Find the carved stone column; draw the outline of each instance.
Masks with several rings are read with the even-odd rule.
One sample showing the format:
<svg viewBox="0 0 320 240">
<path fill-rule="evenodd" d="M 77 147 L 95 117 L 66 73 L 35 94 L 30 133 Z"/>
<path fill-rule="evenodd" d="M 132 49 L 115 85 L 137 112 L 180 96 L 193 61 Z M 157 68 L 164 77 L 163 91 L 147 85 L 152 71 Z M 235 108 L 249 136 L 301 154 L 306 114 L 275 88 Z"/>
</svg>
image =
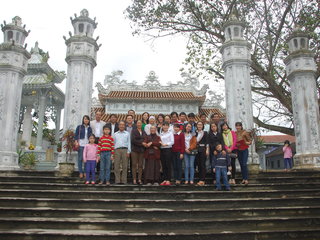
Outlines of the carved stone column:
<svg viewBox="0 0 320 240">
<path fill-rule="evenodd" d="M 0 150 L 0 170 L 10 170 L 19 168 L 18 164 L 17 145 L 17 139 L 21 101 L 23 79 L 27 72 L 27 61 L 31 56 L 23 46 L 25 38 L 27 37 L 28 33 L 22 26 L 21 18 L 16 16 L 10 24 L 1 25 L 4 36 L 4 41 L 0 46 L 0 127 L 1 125 L 0 132 L 1 139 Z"/>
<path fill-rule="evenodd" d="M 320 125 L 319 108 L 315 75 L 317 68 L 314 58 L 314 54 L 309 48 L 309 40 L 308 35 L 297 28 L 288 39 L 289 49 L 289 55 L 285 60 L 287 75 L 290 81 L 294 122 L 296 141 L 296 154 L 294 157 L 294 168 L 299 169 L 320 169 Z"/>
<path fill-rule="evenodd" d="M 251 61 L 250 56 L 251 46 L 248 41 L 244 37 L 244 30 L 245 26 L 244 22 L 238 20 L 236 16 L 232 15 L 230 19 L 224 24 L 225 41 L 221 49 L 223 60 L 223 68 L 225 77 L 226 107 L 228 123 L 232 129 L 235 129 L 235 122 L 242 122 L 244 129 L 249 130 L 254 129 L 253 118 L 251 85 L 250 72 L 250 67 Z M 257 154 L 255 151 L 255 144 L 253 143 L 249 149 L 248 167 L 251 173 L 257 173 L 259 170 L 259 159 Z"/>
<path fill-rule="evenodd" d="M 81 122 L 83 115 L 90 115 L 91 111 L 92 88 L 93 80 L 93 70 L 96 65 L 96 57 L 99 47 L 96 41 L 98 39 L 93 39 L 93 33 L 97 25 L 97 23 L 89 17 L 89 12 L 85 9 L 81 11 L 81 16 L 71 19 L 74 30 L 74 36 L 72 36 L 70 32 L 70 38 L 66 39 L 67 51 L 66 61 L 68 65 L 66 87 L 66 92 L 64 112 L 64 130 L 71 129 L 75 129 Z"/>
<path fill-rule="evenodd" d="M 43 94 L 43 92 L 39 99 L 39 109 L 38 116 L 39 118 L 38 123 L 38 127 L 36 143 L 36 150 L 42 150 L 43 136 L 43 128 L 44 120 L 46 105 L 46 94 Z"/>
<path fill-rule="evenodd" d="M 77 125 L 81 124 L 83 115 L 90 115 L 91 111 L 93 76 L 93 68 L 97 65 L 96 60 L 97 55 L 100 45 L 97 44 L 98 37 L 94 40 L 93 35 L 94 31 L 97 26 L 95 20 L 91 19 L 87 10 L 83 9 L 81 12 L 79 18 L 75 13 L 75 18 L 70 17 L 74 30 L 74 36 L 69 32 L 70 37 L 68 40 L 64 37 L 67 48 L 66 61 L 68 65 L 66 86 L 63 127 L 65 132 L 67 129 L 75 130 Z M 66 157 L 65 152 L 59 153 L 58 162 L 64 162 Z M 74 162 L 76 157 L 74 155 Z"/>
<path fill-rule="evenodd" d="M 28 147 L 29 146 L 31 142 L 32 128 L 33 124 L 32 117 L 31 113 L 33 108 L 31 107 L 33 106 L 27 106 L 26 109 L 26 111 L 24 115 L 23 124 L 23 129 L 22 140 L 26 142 L 26 147 Z"/>
</svg>

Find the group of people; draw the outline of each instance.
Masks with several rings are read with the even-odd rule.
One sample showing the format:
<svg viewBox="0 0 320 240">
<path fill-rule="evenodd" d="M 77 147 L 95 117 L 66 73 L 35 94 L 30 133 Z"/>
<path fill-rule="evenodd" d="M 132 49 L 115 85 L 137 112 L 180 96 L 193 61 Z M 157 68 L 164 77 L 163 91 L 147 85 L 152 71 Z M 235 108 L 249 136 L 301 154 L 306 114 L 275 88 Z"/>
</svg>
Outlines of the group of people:
<svg viewBox="0 0 320 240">
<path fill-rule="evenodd" d="M 206 161 L 210 160 L 212 173 L 215 175 L 216 189 L 221 191 L 221 177 L 226 190 L 230 190 L 230 185 L 235 184 L 236 164 L 237 158 L 241 167 L 242 179 L 241 184 L 248 184 L 248 170 L 247 166 L 248 156 L 248 149 L 252 142 L 249 132 L 244 130 L 241 122 L 235 123 L 235 131 L 231 129 L 227 122 L 221 119 L 218 113 L 211 114 L 209 122 L 205 113 L 200 114 L 200 121 L 196 122 L 194 113 L 182 113 L 173 112 L 169 115 L 159 114 L 155 117 L 146 112 L 142 114 L 142 120 L 135 120 L 135 114 L 134 110 L 129 110 L 125 121 L 117 121 L 117 115 L 111 113 L 109 123 L 101 120 L 101 112 L 96 113 L 95 120 L 91 121 L 89 116 L 84 116 L 81 125 L 77 126 L 75 133 L 75 144 L 79 146 L 78 155 L 79 178 L 86 178 L 85 184 L 96 184 L 95 173 L 97 168 L 99 175 L 99 184 L 105 184 L 110 185 L 110 177 L 112 162 L 114 163 L 115 184 L 126 184 L 129 162 L 131 166 L 133 184 L 161 185 L 182 184 L 183 162 L 184 164 L 184 184 L 195 184 L 201 186 L 205 185 L 207 172 Z M 199 174 L 199 181 L 195 183 L 194 177 L 197 170 Z"/>
</svg>

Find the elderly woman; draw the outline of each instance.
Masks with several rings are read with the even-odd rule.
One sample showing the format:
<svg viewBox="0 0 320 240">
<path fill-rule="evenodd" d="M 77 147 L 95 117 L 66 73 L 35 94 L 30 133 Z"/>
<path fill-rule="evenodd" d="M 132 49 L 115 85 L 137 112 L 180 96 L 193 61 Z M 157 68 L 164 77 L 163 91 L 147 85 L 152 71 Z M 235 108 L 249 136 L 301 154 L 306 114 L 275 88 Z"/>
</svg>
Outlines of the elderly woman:
<svg viewBox="0 0 320 240">
<path fill-rule="evenodd" d="M 153 126 L 157 126 L 155 117 L 154 116 L 150 116 L 149 119 L 149 123 L 145 126 L 144 130 L 147 135 L 150 135 L 150 128 Z"/>
<path fill-rule="evenodd" d="M 145 152 L 145 163 L 144 178 L 145 184 L 150 185 L 154 184 L 155 185 L 159 185 L 160 177 L 160 170 L 161 166 L 160 161 L 160 152 L 161 140 L 159 136 L 157 136 L 157 127 L 155 126 L 151 126 L 150 129 L 150 135 L 146 136 L 144 140 L 143 145 L 146 149 Z"/>
</svg>

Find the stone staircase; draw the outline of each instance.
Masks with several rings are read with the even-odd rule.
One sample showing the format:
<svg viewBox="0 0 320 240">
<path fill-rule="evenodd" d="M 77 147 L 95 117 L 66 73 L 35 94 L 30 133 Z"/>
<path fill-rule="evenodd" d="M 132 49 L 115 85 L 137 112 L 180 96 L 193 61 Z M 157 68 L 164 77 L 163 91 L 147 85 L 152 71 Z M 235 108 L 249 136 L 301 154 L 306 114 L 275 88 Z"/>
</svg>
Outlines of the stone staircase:
<svg viewBox="0 0 320 240">
<path fill-rule="evenodd" d="M 248 186 L 237 185 L 233 187 L 231 192 L 215 191 L 213 184 L 202 187 L 190 186 L 152 186 L 112 185 L 108 187 L 99 185 L 91 186 L 84 185 L 77 177 L 67 178 L 56 177 L 53 172 L 14 171 L 8 172 L 2 171 L 0 175 L 0 239 L 7 240 L 49 240 L 53 239 L 66 240 L 82 240 L 86 239 L 95 240 L 121 239 L 125 240 L 146 239 L 176 239 L 191 240 L 197 239 L 260 240 L 269 239 L 276 240 L 297 239 L 320 240 L 320 172 L 292 172 L 288 173 L 278 172 L 262 173 L 257 176 L 250 176 L 251 180 Z"/>
</svg>

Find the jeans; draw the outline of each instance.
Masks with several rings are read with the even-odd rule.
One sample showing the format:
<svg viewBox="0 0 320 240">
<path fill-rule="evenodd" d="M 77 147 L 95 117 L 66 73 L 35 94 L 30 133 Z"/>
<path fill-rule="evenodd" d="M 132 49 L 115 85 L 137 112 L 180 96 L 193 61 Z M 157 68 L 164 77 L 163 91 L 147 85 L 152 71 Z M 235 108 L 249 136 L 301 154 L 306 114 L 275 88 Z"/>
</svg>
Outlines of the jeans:
<svg viewBox="0 0 320 240">
<path fill-rule="evenodd" d="M 247 164 L 249 153 L 248 149 L 244 150 L 238 150 L 238 159 L 240 164 L 242 176 L 243 181 L 244 180 L 248 180 L 248 171 Z"/>
<path fill-rule="evenodd" d="M 102 182 L 106 181 L 110 181 L 111 165 L 111 151 L 103 151 L 101 152 L 100 163 L 100 181 Z"/>
<path fill-rule="evenodd" d="M 180 152 L 172 152 L 173 167 L 174 171 L 174 179 L 177 181 L 181 181 L 182 173 L 182 159 L 180 159 Z"/>
<path fill-rule="evenodd" d="M 223 167 L 215 167 L 216 183 L 216 188 L 219 190 L 221 190 L 221 185 L 220 180 L 221 182 L 221 175 L 223 179 L 223 183 L 228 191 L 229 189 L 230 191 L 230 185 L 228 181 L 227 170 L 227 168 Z"/>
<path fill-rule="evenodd" d="M 87 160 L 86 165 L 86 181 L 90 182 L 90 174 L 91 176 L 91 181 L 94 182 L 95 182 L 95 172 L 96 164 L 96 160 Z"/>
<path fill-rule="evenodd" d="M 193 183 L 194 179 L 194 167 L 195 155 L 185 153 L 184 155 L 185 167 L 185 181 L 192 181 Z"/>
<path fill-rule="evenodd" d="M 291 169 L 292 167 L 292 158 L 284 158 L 284 168 L 287 169 Z"/>
<path fill-rule="evenodd" d="M 81 147 L 80 145 L 78 152 L 78 169 L 79 173 L 83 174 L 84 173 L 86 172 L 86 163 L 83 164 L 83 155 L 84 147 Z M 83 167 L 84 164 L 84 169 Z"/>
</svg>

